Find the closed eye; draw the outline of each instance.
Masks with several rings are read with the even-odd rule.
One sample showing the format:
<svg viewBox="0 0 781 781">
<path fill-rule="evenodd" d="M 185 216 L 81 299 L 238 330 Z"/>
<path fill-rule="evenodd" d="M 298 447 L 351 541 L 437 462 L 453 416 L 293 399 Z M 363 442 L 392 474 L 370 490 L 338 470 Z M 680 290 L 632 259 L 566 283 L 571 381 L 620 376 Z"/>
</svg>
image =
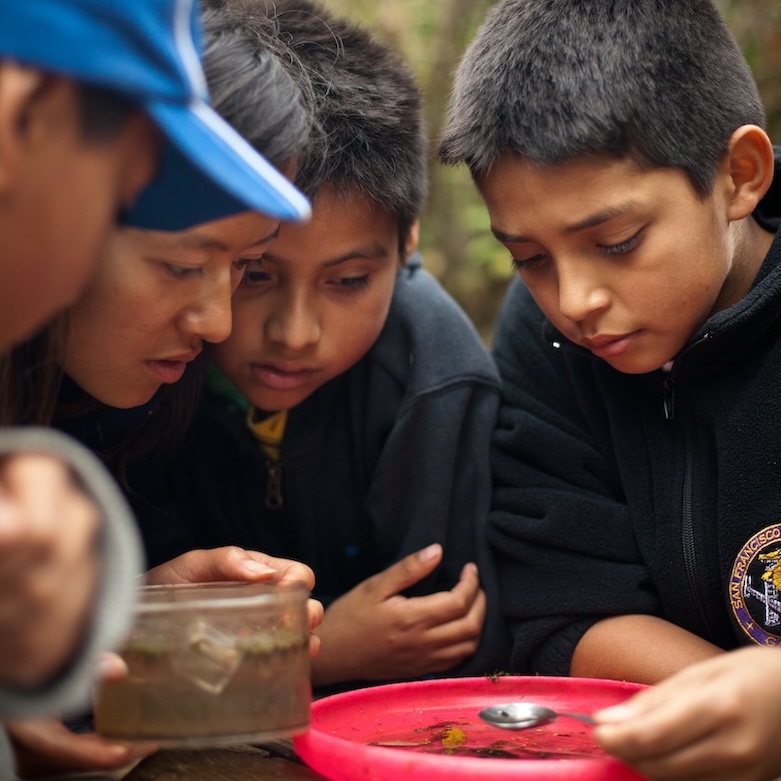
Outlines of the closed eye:
<svg viewBox="0 0 781 781">
<path fill-rule="evenodd" d="M 169 274 L 178 279 L 182 279 L 201 272 L 201 267 L 187 267 L 167 262 L 163 262 L 163 266 Z"/>
<path fill-rule="evenodd" d="M 370 274 L 364 274 L 364 275 L 352 277 L 344 277 L 333 280 L 332 284 L 346 291 L 353 291 L 363 289 L 369 286 L 370 278 Z"/>
<path fill-rule="evenodd" d="M 635 249 L 640 243 L 643 237 L 644 230 L 642 229 L 625 241 L 619 243 L 614 245 L 597 245 L 608 255 L 623 255 L 628 253 Z"/>
<path fill-rule="evenodd" d="M 540 266 L 548 257 L 544 252 L 528 258 L 521 259 L 511 256 L 511 265 L 514 270 L 519 273 Z"/>
</svg>

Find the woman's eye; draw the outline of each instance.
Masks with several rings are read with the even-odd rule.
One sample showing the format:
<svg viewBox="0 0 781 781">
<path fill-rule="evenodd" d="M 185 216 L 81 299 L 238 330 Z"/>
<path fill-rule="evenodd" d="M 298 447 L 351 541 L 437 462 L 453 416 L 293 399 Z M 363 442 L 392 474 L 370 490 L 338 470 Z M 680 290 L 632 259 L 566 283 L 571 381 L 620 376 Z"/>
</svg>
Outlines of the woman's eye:
<svg viewBox="0 0 781 781">
<path fill-rule="evenodd" d="M 598 245 L 609 255 L 621 255 L 629 253 L 638 246 L 642 238 L 643 230 L 640 230 L 627 240 L 613 245 Z"/>
<path fill-rule="evenodd" d="M 511 257 L 511 264 L 514 270 L 519 273 L 526 270 L 527 271 L 541 265 L 547 259 L 547 255 L 541 253 L 529 258 L 519 259 L 520 258 Z"/>
</svg>

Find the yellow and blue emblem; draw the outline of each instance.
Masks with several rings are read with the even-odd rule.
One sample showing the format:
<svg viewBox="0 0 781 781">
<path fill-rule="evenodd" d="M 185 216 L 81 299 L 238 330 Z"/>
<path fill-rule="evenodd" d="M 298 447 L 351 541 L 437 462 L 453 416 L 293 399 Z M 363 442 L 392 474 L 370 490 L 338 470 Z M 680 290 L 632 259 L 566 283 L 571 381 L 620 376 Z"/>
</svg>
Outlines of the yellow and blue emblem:
<svg viewBox="0 0 781 781">
<path fill-rule="evenodd" d="M 781 646 L 781 523 L 766 527 L 753 535 L 736 556 L 730 579 L 730 600 L 733 612 L 741 628 L 754 643 L 765 646 Z"/>
</svg>

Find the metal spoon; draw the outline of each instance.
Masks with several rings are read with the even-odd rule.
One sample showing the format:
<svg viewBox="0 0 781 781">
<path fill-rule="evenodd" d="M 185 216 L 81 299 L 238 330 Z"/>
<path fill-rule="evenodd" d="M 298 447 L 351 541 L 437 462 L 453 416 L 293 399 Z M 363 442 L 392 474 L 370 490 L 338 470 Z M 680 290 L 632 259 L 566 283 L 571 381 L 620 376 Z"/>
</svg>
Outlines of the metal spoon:
<svg viewBox="0 0 781 781">
<path fill-rule="evenodd" d="M 558 712 L 546 707 L 530 702 L 516 702 L 490 706 L 480 711 L 478 716 L 491 725 L 504 729 L 519 730 L 535 727 L 549 723 L 562 716 L 576 719 L 590 725 L 596 723 L 591 716 L 585 714 L 569 712 Z"/>
</svg>

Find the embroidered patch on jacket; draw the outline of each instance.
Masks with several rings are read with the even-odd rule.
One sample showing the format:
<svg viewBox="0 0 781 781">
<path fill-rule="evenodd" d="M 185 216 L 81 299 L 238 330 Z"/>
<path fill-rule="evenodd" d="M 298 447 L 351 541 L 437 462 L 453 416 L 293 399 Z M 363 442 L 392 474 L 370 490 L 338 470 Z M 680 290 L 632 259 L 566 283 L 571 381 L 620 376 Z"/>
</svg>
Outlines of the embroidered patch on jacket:
<svg viewBox="0 0 781 781">
<path fill-rule="evenodd" d="M 781 523 L 765 528 L 750 538 L 737 555 L 732 571 L 730 582 L 730 600 L 734 614 L 743 631 L 757 644 L 767 646 L 781 645 Z"/>
</svg>

